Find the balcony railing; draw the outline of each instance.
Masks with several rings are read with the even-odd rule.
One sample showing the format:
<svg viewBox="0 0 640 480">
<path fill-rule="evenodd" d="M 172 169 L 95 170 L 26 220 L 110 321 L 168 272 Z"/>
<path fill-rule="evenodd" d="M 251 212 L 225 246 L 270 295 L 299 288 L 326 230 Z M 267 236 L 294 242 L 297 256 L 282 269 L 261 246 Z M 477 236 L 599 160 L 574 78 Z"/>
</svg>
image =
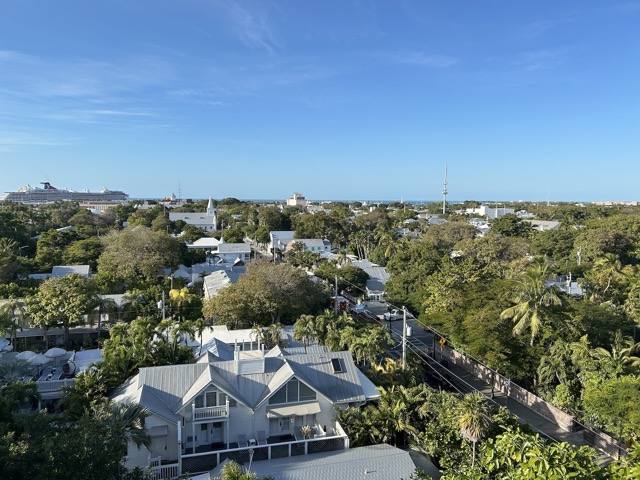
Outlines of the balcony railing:
<svg viewBox="0 0 640 480">
<path fill-rule="evenodd" d="M 228 403 L 225 405 L 220 406 L 204 407 L 196 408 L 194 403 L 192 406 L 193 416 L 193 421 L 210 420 L 220 418 L 229 418 L 229 407 Z"/>
<path fill-rule="evenodd" d="M 179 475 L 179 465 L 178 463 L 162 465 L 160 459 L 161 458 L 155 458 L 150 461 L 150 480 L 168 480 L 177 478 Z"/>
<path fill-rule="evenodd" d="M 299 440 L 246 447 L 234 448 L 192 454 L 182 455 L 182 473 L 193 474 L 212 470 L 224 460 L 228 459 L 243 463 L 247 463 L 251 460 L 255 461 L 294 456 L 347 449 L 349 448 L 349 439 L 338 423 L 332 433 L 327 432 L 326 436 L 322 437 Z"/>
</svg>

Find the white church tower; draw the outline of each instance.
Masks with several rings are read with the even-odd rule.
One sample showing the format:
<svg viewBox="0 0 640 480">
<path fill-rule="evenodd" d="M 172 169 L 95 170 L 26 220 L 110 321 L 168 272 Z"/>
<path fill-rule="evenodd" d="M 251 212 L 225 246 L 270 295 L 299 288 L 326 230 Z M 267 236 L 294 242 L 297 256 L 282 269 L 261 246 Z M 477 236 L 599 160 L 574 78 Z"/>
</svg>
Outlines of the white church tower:
<svg viewBox="0 0 640 480">
<path fill-rule="evenodd" d="M 217 230 L 217 219 L 216 210 L 213 205 L 213 203 L 211 198 L 210 196 L 207 208 L 207 215 L 211 217 L 212 218 L 213 230 Z"/>
</svg>

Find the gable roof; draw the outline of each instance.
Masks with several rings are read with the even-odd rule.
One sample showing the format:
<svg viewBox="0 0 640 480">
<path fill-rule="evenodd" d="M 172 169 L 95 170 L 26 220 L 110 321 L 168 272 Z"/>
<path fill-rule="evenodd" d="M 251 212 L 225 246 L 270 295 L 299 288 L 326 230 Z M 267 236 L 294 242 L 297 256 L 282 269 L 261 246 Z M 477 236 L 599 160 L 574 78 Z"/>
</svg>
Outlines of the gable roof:
<svg viewBox="0 0 640 480">
<path fill-rule="evenodd" d="M 245 253 L 249 254 L 251 252 L 251 248 L 250 244 L 246 243 L 220 243 L 218 246 L 217 253 L 222 254 L 238 254 Z"/>
<path fill-rule="evenodd" d="M 256 351 L 264 363 L 264 369 L 248 370 L 248 373 L 238 374 L 240 360 L 231 360 L 170 366 L 141 368 L 138 374 L 118 390 L 114 396 L 115 401 L 135 401 L 146 407 L 156 414 L 173 422 L 177 421 L 177 413 L 208 385 L 212 384 L 239 402 L 253 409 L 257 408 L 293 377 L 297 378 L 333 403 L 363 402 L 371 397 L 371 389 L 375 388 L 369 380 L 360 374 L 349 352 L 329 352 L 273 357 L 263 357 Z M 344 373 L 334 374 L 331 359 L 338 359 L 344 367 Z"/>
<path fill-rule="evenodd" d="M 363 270 L 370 276 L 366 283 L 366 286 L 369 291 L 377 291 L 381 292 L 385 290 L 385 285 L 389 279 L 390 276 L 386 268 L 373 263 L 367 260 L 363 260 L 359 261 L 353 261 L 351 264 Z"/>
</svg>

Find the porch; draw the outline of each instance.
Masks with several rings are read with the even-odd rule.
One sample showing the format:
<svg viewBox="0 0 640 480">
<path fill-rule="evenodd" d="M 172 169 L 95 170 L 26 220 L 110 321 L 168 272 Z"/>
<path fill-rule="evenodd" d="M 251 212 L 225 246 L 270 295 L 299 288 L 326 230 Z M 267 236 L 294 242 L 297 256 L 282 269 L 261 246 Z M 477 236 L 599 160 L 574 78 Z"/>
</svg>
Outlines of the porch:
<svg viewBox="0 0 640 480">
<path fill-rule="evenodd" d="M 349 439 L 340 425 L 336 422 L 336 427 L 331 434 L 325 433 L 324 437 L 316 434 L 316 438 L 297 438 L 293 435 L 279 435 L 267 437 L 266 444 L 246 446 L 239 446 L 237 442 L 230 443 L 228 449 L 224 443 L 217 443 L 196 447 L 194 454 L 191 448 L 187 448 L 181 458 L 182 469 L 179 468 L 180 463 L 150 466 L 151 478 L 155 480 L 173 479 L 182 474 L 195 474 L 210 471 L 227 458 L 246 465 L 251 461 L 263 460 L 347 449 L 349 448 Z"/>
</svg>

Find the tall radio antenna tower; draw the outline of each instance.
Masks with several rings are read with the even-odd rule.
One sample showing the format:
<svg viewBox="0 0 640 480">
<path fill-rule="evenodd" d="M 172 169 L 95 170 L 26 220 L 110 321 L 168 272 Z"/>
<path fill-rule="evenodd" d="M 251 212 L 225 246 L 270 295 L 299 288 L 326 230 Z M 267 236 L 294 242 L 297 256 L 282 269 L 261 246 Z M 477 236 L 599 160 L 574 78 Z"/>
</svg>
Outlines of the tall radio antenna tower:
<svg viewBox="0 0 640 480">
<path fill-rule="evenodd" d="M 446 200 L 448 191 L 447 190 L 447 164 L 445 164 L 445 169 L 443 185 L 443 191 L 442 189 L 443 196 L 442 213 L 445 214 L 446 212 Z"/>
</svg>

